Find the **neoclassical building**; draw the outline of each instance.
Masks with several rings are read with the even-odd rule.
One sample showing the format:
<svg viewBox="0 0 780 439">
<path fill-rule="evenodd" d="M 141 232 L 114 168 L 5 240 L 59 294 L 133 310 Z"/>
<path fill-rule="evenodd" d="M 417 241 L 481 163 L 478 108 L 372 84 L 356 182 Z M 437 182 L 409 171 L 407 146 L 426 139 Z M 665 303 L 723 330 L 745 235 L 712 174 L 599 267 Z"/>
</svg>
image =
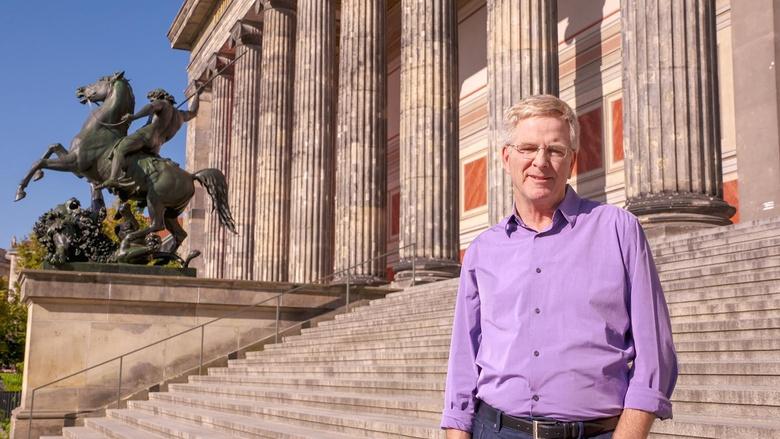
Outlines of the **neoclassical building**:
<svg viewBox="0 0 780 439">
<path fill-rule="evenodd" d="M 208 81 L 199 116 L 188 126 L 187 169 L 218 167 L 228 176 L 230 203 L 239 233 L 234 235 L 219 226 L 201 187 L 186 215 L 189 248 L 204 250 L 199 269 L 202 276 L 271 281 L 310 282 L 387 252 L 400 251 L 352 268 L 351 282 L 372 282 L 391 276 L 400 281 L 410 278 L 413 260 L 418 278 L 435 279 L 456 276 L 463 251 L 479 232 L 511 211 L 510 185 L 500 166 L 500 130 L 503 110 L 524 96 L 537 93 L 556 93 L 578 111 L 582 127 L 581 150 L 571 183 L 581 195 L 628 208 L 650 228 L 661 230 L 719 225 L 774 216 L 780 190 L 780 139 L 774 18 L 771 1 L 741 2 L 722 0 L 185 0 L 168 33 L 173 47 L 192 52 L 187 72 L 192 85 Z"/>
</svg>

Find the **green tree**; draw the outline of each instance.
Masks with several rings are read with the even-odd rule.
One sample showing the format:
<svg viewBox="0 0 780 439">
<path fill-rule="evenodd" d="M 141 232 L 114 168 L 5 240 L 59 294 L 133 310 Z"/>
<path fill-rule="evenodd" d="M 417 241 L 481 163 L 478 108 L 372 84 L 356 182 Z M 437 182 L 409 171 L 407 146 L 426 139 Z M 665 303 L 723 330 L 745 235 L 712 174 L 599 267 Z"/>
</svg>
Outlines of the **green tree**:
<svg viewBox="0 0 780 439">
<path fill-rule="evenodd" d="M 115 228 L 121 223 L 121 219 L 116 219 L 115 216 L 119 207 L 119 200 L 117 199 L 112 207 L 107 208 L 107 216 L 103 223 L 103 231 L 109 238 L 115 242 L 120 242 L 115 232 Z M 143 211 L 139 211 L 136 200 L 130 200 L 131 209 L 136 220 L 141 228 L 148 227 L 150 223 L 149 219 L 143 215 Z"/>
<path fill-rule="evenodd" d="M 20 294 L 14 289 L 8 288 L 8 280 L 4 277 L 0 277 L 0 366 L 5 367 L 9 367 L 14 365 L 24 359 L 24 354 L 27 314 L 27 308 L 21 301 Z"/>
</svg>

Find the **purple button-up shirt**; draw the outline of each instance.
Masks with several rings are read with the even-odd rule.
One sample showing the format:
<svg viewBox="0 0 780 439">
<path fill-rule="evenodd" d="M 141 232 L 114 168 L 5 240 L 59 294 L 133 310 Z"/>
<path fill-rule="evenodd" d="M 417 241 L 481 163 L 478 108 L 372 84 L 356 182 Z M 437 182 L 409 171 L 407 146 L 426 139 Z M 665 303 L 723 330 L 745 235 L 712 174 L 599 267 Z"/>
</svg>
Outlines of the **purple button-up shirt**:
<svg viewBox="0 0 780 439">
<path fill-rule="evenodd" d="M 556 211 L 550 227 L 538 233 L 527 227 L 517 215 L 511 215 L 479 235 L 469 247 L 463 262 L 454 318 L 442 427 L 470 431 L 477 398 L 510 415 L 522 417 L 549 417 L 564 421 L 580 421 L 619 415 L 624 408 L 644 410 L 664 419 L 672 417 L 670 397 L 676 382 L 677 364 L 667 306 L 647 241 L 636 218 L 622 209 L 581 198 L 568 186 L 566 195 Z"/>
</svg>

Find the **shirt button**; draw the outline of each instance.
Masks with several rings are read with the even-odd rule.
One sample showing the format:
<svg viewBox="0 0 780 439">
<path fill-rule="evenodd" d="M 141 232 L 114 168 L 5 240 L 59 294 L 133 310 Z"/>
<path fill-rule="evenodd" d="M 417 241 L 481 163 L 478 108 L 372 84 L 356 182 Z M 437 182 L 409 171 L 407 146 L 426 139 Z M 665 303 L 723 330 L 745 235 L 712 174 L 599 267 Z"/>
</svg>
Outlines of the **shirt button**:
<svg viewBox="0 0 780 439">
<path fill-rule="evenodd" d="M 537 267 L 536 270 L 537 273 L 541 273 L 542 269 L 541 271 L 541 268 Z"/>
<path fill-rule="evenodd" d="M 537 314 L 538 314 L 542 311 L 538 308 L 535 308 L 534 312 Z"/>
<path fill-rule="evenodd" d="M 533 395 L 532 398 L 534 401 L 538 401 L 539 400 L 539 396 L 537 395 Z"/>
<path fill-rule="evenodd" d="M 537 357 L 540 355 L 539 351 L 534 351 L 533 354 L 536 358 Z"/>
</svg>

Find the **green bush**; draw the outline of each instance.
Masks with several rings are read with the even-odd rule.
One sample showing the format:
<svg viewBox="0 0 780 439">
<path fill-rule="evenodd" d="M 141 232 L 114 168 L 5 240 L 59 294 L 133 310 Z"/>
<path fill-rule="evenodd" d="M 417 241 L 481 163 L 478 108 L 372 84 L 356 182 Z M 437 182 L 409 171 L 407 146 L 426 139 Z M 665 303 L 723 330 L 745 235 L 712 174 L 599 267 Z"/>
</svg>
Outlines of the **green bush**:
<svg viewBox="0 0 780 439">
<path fill-rule="evenodd" d="M 3 387 L 5 391 L 9 391 L 13 392 L 22 390 L 22 375 L 18 373 L 0 373 L 0 379 L 3 383 Z"/>
<path fill-rule="evenodd" d="M 0 278 L 0 367 L 9 367 L 13 366 L 24 359 L 24 353 L 26 330 L 27 310 L 25 305 L 21 302 L 19 293 L 14 289 L 9 289 L 6 278 Z"/>
</svg>

